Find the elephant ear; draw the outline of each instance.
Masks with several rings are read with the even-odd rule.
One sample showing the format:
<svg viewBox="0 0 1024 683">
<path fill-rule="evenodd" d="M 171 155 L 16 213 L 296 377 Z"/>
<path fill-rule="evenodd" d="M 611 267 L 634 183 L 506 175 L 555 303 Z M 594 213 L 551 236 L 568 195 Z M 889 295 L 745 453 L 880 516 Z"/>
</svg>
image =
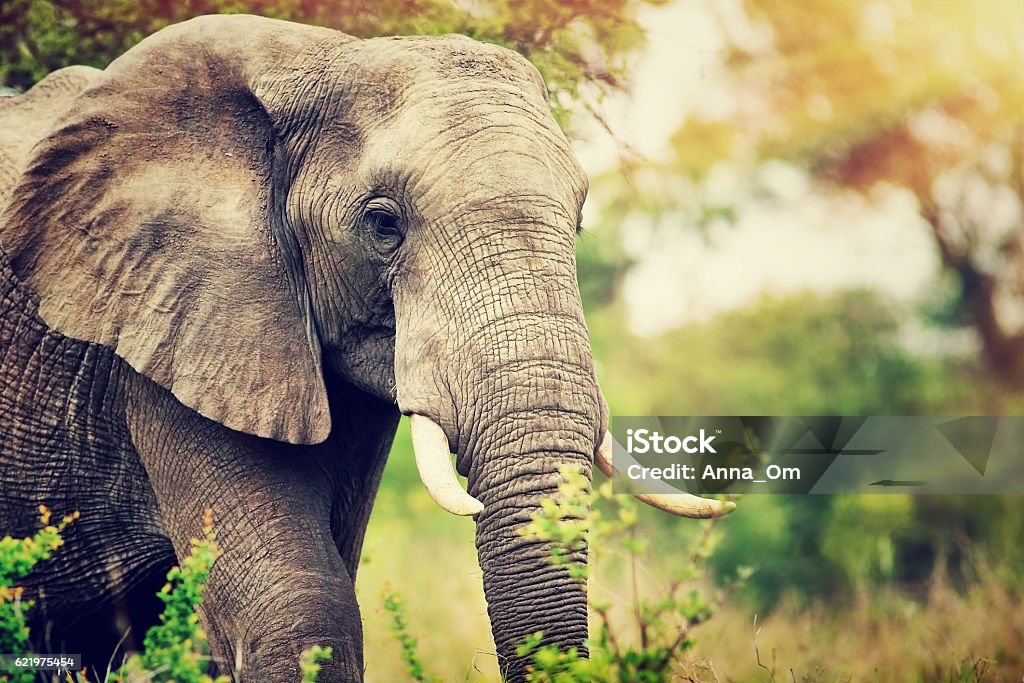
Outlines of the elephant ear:
<svg viewBox="0 0 1024 683">
<path fill-rule="evenodd" d="M 275 126 L 251 87 L 279 63 L 291 63 L 296 54 L 328 39 L 339 40 L 337 32 L 253 17 L 203 17 L 162 30 L 115 61 L 80 94 L 49 134 L 35 146 L 4 215 L 1 233 L 16 273 L 39 299 L 39 314 L 50 327 L 67 336 L 107 346 L 141 373 L 172 392 L 183 404 L 234 430 L 293 443 L 318 443 L 328 436 L 331 425 L 318 342 L 312 321 L 299 248 L 280 217 L 281 192 L 274 187 Z"/>
</svg>

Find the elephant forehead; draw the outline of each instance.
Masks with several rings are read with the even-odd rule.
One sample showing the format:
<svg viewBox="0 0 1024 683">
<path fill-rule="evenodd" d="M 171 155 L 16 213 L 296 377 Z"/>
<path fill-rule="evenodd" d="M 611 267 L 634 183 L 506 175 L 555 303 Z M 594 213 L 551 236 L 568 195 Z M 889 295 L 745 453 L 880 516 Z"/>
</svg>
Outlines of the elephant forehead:
<svg viewBox="0 0 1024 683">
<path fill-rule="evenodd" d="M 423 62 L 430 63 L 441 78 L 455 80 L 478 79 L 509 82 L 528 90 L 532 95 L 544 97 L 546 90 L 539 72 L 528 60 L 516 52 L 497 45 L 479 42 L 462 36 L 443 36 L 434 38 L 412 39 L 410 47 Z"/>
<path fill-rule="evenodd" d="M 504 100 L 541 113 L 547 111 L 546 90 L 539 72 L 524 58 L 513 51 L 460 36 L 375 38 L 341 45 L 335 59 L 324 76 L 337 87 L 326 89 L 318 86 L 311 94 L 324 94 L 343 107 L 353 104 L 384 119 L 407 108 L 411 100 L 429 99 L 437 109 L 453 99 Z M 353 100 L 345 97 L 345 93 L 357 95 Z"/>
<path fill-rule="evenodd" d="M 497 45 L 481 42 L 464 36 L 451 34 L 442 36 L 388 37 L 364 41 L 369 50 L 380 50 L 385 57 L 383 66 L 424 76 L 426 72 L 433 72 L 439 79 L 463 82 L 467 79 L 503 81 L 515 84 L 543 97 L 546 91 L 539 73 L 528 60 L 516 52 Z"/>
<path fill-rule="evenodd" d="M 414 194 L 425 192 L 456 193 L 460 204 L 468 207 L 467 188 L 474 188 L 471 193 L 492 198 L 519 196 L 533 197 L 536 204 L 575 217 L 578 207 L 586 193 L 586 177 L 565 139 L 554 125 L 546 126 L 537 117 L 525 117 L 521 111 L 468 103 L 464 107 L 442 108 L 425 99 L 419 106 L 410 107 L 406 115 L 395 117 L 365 136 L 364 154 L 360 158 L 360 172 L 370 185 L 402 185 L 410 189 L 420 186 Z M 441 205 L 455 201 L 457 197 L 445 197 Z"/>
<path fill-rule="evenodd" d="M 340 149 L 359 149 L 359 167 L 370 186 L 414 184 L 423 177 L 434 180 L 455 175 L 478 178 L 481 173 L 510 189 L 517 184 L 523 192 L 531 182 L 545 194 L 569 190 L 562 198 L 576 205 L 586 193 L 586 178 L 567 141 L 549 111 L 543 83 L 537 71 L 525 58 L 510 50 L 459 36 L 378 38 L 344 44 L 327 80 L 335 86 L 305 89 L 309 96 L 324 97 L 326 106 L 317 107 L 322 114 L 321 145 L 333 158 Z"/>
</svg>

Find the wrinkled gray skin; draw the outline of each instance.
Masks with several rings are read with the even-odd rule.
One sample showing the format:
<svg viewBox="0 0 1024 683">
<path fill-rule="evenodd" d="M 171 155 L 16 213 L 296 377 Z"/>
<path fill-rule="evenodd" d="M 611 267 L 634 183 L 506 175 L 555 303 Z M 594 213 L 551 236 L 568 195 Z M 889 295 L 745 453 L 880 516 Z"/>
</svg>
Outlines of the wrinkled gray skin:
<svg viewBox="0 0 1024 683">
<path fill-rule="evenodd" d="M 151 595 L 200 530 L 203 509 L 212 507 L 223 555 L 213 568 L 202 617 L 216 655 L 251 681 L 297 680 L 297 655 L 314 643 L 335 648 L 321 681 L 362 679 L 361 624 L 353 586 L 364 530 L 400 412 L 426 415 L 443 427 L 472 495 L 483 502 L 476 539 L 498 658 L 511 679 L 525 672 L 514 645 L 535 630 L 563 647 L 580 647 L 588 629 L 584 590 L 546 562 L 547 548 L 515 535 L 542 498 L 556 493 L 558 465 L 575 462 L 587 471 L 605 423 L 576 282 L 573 246 L 586 180 L 550 114 L 538 72 L 513 52 L 460 37 L 357 40 L 333 31 L 255 17 L 205 17 L 162 30 L 101 71 L 80 67 L 58 71 L 27 94 L 0 103 L 0 243 L 0 530 L 23 534 L 35 528 L 39 502 L 60 513 L 82 511 L 58 554 L 31 576 L 37 634 L 46 633 L 50 651 L 83 652 L 103 668 L 119 631 L 130 625 L 137 640 L 157 607 Z"/>
</svg>

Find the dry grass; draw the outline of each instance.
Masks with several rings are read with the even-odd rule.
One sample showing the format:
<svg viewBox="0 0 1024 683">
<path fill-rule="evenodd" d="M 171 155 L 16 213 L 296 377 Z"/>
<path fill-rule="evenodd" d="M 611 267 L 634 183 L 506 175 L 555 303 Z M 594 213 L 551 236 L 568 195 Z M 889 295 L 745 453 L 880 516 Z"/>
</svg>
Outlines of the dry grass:
<svg viewBox="0 0 1024 683">
<path fill-rule="evenodd" d="M 848 605 L 837 606 L 820 603 L 806 610 L 787 604 L 755 622 L 754 614 L 734 606 L 724 609 L 698 632 L 696 653 L 688 664 L 695 680 L 748 681 L 874 681 L 881 683 L 920 681 L 966 681 L 1019 682 L 1024 680 L 1024 607 L 1021 594 L 1010 590 L 992 571 L 984 571 L 979 581 L 963 593 L 955 591 L 943 577 L 936 577 L 925 597 L 914 599 L 893 590 L 872 594 L 863 592 Z"/>
</svg>

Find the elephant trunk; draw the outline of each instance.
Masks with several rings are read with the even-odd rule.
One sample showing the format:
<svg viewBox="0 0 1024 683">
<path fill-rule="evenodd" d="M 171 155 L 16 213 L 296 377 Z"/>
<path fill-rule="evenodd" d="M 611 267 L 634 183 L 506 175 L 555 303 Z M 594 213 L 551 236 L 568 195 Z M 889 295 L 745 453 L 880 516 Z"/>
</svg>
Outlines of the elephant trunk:
<svg viewBox="0 0 1024 683">
<path fill-rule="evenodd" d="M 587 563 L 586 547 L 577 550 L 566 563 L 553 564 L 551 543 L 522 535 L 521 531 L 542 508 L 541 501 L 559 496 L 563 466 L 576 467 L 590 481 L 592 455 L 602 421 L 596 384 L 589 364 L 574 368 L 562 360 L 505 360 L 505 366 L 483 374 L 488 378 L 459 384 L 473 388 L 469 395 L 456 402 L 463 407 L 459 427 L 458 469 L 469 478 L 469 492 L 461 490 L 451 469 L 448 439 L 441 427 L 424 415 L 412 414 L 412 434 L 417 463 L 426 488 L 435 500 L 450 513 L 476 515 L 477 525 L 476 541 L 493 634 L 502 671 L 509 681 L 524 680 L 529 660 L 516 655 L 517 648 L 529 635 L 542 632 L 542 644 L 575 649 L 585 655 L 588 610 L 585 585 L 570 576 L 569 566 Z"/>
<path fill-rule="evenodd" d="M 522 536 L 521 531 L 541 509 L 541 501 L 558 496 L 562 466 L 578 467 L 590 481 L 592 458 L 602 421 L 599 394 L 589 357 L 589 346 L 585 346 L 586 358 L 566 362 L 564 349 L 557 361 L 549 352 L 530 354 L 527 359 L 505 358 L 503 364 L 472 384 L 472 399 L 461 404 L 471 407 L 462 424 L 459 467 L 469 478 L 469 494 L 484 504 L 477 518 L 476 541 L 490 620 L 501 667 L 508 680 L 523 680 L 529 660 L 516 656 L 516 649 L 529 634 L 543 632 L 542 644 L 553 644 L 564 650 L 575 648 L 584 655 L 588 618 L 586 586 L 570 576 L 567 565 L 553 565 L 550 543 Z M 587 554 L 585 547 L 572 556 L 572 563 L 586 564 Z"/>
<path fill-rule="evenodd" d="M 481 478 L 493 477 L 502 481 L 475 487 L 485 509 L 477 518 L 476 541 L 491 625 L 501 668 L 507 680 L 518 681 L 525 678 L 528 659 L 516 656 L 516 650 L 530 634 L 543 632 L 543 645 L 553 644 L 564 650 L 575 648 L 585 655 L 584 642 L 588 635 L 588 618 L 586 586 L 570 576 L 566 565 L 553 565 L 550 544 L 521 536 L 519 532 L 540 509 L 540 500 L 557 496 L 560 479 L 555 463 L 577 462 L 590 472 L 581 452 L 571 456 L 563 445 L 529 453 L 532 462 L 516 464 L 503 463 L 501 457 L 493 455 Z M 579 564 L 587 563 L 587 552 L 585 548 L 573 555 L 572 562 Z M 503 450 L 515 453 L 518 449 L 510 444 Z M 584 446 L 570 447 L 582 452 Z"/>
</svg>

